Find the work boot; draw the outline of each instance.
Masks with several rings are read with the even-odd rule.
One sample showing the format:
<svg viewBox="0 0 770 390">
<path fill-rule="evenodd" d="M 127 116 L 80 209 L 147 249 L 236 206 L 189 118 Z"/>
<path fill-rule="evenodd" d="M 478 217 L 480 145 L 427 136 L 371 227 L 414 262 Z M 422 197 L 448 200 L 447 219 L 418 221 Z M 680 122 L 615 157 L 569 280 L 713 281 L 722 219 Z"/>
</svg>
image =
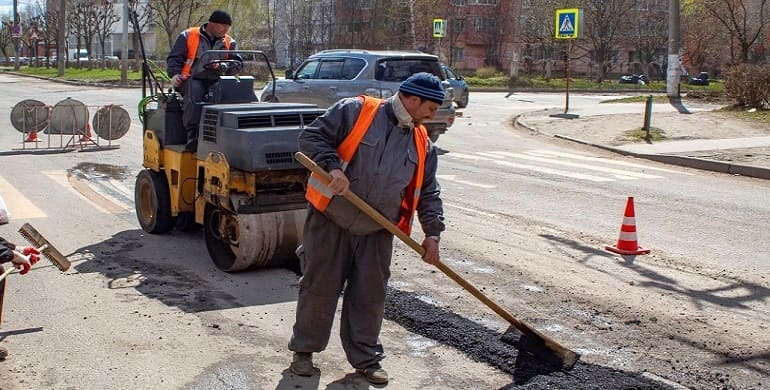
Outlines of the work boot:
<svg viewBox="0 0 770 390">
<path fill-rule="evenodd" d="M 0 347 L 0 361 L 4 361 L 7 357 L 9 353 L 7 349 L 3 347 Z"/>
<path fill-rule="evenodd" d="M 312 357 L 312 353 L 298 352 L 294 352 L 293 356 L 293 360 L 290 366 L 290 370 L 295 374 L 299 376 L 303 376 L 307 377 L 315 375 L 315 369 L 313 365 Z"/>
<path fill-rule="evenodd" d="M 376 363 L 364 369 L 357 369 L 356 372 L 364 376 L 367 380 L 369 382 L 373 384 L 384 384 L 388 383 L 389 379 L 387 372 L 377 363 Z"/>
</svg>

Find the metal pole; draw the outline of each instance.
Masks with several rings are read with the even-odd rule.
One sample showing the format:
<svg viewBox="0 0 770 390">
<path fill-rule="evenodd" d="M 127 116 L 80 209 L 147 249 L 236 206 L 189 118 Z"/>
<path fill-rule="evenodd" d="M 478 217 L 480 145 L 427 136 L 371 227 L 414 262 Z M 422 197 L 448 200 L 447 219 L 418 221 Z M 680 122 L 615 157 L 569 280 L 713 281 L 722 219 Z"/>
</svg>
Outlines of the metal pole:
<svg viewBox="0 0 770 390">
<path fill-rule="evenodd" d="M 680 68 L 681 66 L 679 57 L 680 45 L 680 0 L 669 0 L 669 30 L 668 53 L 667 86 L 667 97 L 678 98 L 679 96 Z"/>
<path fill-rule="evenodd" d="M 65 67 L 66 52 L 65 49 L 65 31 L 66 25 L 65 21 L 66 13 L 65 14 L 66 6 L 66 0 L 60 0 L 59 5 L 59 21 L 57 43 L 57 73 L 58 77 L 64 77 Z"/>
<path fill-rule="evenodd" d="M 20 38 L 17 34 L 17 29 L 20 29 L 20 20 L 17 7 L 18 7 L 17 0 L 13 0 L 13 25 L 12 29 L 14 52 L 14 70 L 19 70 L 20 64 L 19 58 L 20 56 L 19 44 Z"/>
<path fill-rule="evenodd" d="M 646 99 L 643 130 L 645 130 L 647 140 L 651 139 L 650 138 L 651 118 L 652 111 L 653 95 L 648 95 Z"/>
<path fill-rule="evenodd" d="M 566 90 L 565 109 L 564 113 L 567 114 L 569 110 L 569 92 L 571 73 L 571 66 L 570 62 L 571 52 L 571 46 L 572 48 L 571 41 L 573 39 L 567 39 L 568 43 L 566 63 L 567 68 L 566 71 Z"/>
<path fill-rule="evenodd" d="M 126 87 L 128 83 L 127 77 L 128 67 L 128 22 L 129 8 L 128 1 L 124 0 L 123 7 L 122 27 L 123 31 L 122 36 L 123 41 L 122 46 L 121 55 L 121 84 Z"/>
</svg>

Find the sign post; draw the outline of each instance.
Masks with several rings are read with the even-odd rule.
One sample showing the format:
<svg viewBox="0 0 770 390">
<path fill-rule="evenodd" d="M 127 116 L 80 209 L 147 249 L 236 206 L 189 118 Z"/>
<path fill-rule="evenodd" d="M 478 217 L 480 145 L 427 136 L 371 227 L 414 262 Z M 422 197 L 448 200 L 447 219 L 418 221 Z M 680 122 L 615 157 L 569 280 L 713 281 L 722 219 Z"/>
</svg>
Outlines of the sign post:
<svg viewBox="0 0 770 390">
<path fill-rule="evenodd" d="M 446 19 L 433 19 L 432 28 L 432 35 L 434 38 L 438 38 L 438 42 L 437 46 L 438 48 L 437 52 L 439 59 L 441 58 L 440 53 L 441 55 L 441 38 L 446 36 Z"/>
<path fill-rule="evenodd" d="M 573 8 L 569 9 L 557 9 L 555 13 L 555 39 L 567 39 L 566 64 L 566 90 L 565 109 L 563 114 L 553 114 L 552 117 L 556 117 L 568 119 L 578 118 L 578 114 L 569 114 L 569 89 L 571 74 L 571 65 L 570 65 L 572 45 L 572 39 L 580 37 L 582 30 L 582 13 L 580 9 Z"/>
</svg>

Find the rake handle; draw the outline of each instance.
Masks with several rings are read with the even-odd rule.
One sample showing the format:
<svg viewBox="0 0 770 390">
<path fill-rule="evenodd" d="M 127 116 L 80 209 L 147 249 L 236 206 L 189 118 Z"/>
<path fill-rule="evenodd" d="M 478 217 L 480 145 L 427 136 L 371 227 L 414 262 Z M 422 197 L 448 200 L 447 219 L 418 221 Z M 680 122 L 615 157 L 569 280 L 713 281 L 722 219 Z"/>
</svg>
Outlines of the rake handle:
<svg viewBox="0 0 770 390">
<path fill-rule="evenodd" d="M 547 337 L 541 334 L 526 324 L 518 320 L 486 296 L 466 280 L 445 264 L 439 261 L 434 265 L 453 280 L 486 305 L 496 313 L 525 334 L 534 335 L 547 340 Z M 348 190 L 341 195 L 378 223 L 387 230 L 393 234 L 423 257 L 425 253 L 425 249 L 417 242 L 401 230 L 389 220 L 359 197 L 354 193 Z M 312 172 L 317 174 L 328 183 L 333 178 L 324 169 L 319 166 L 312 160 L 301 152 L 296 152 L 295 159 Z"/>
</svg>

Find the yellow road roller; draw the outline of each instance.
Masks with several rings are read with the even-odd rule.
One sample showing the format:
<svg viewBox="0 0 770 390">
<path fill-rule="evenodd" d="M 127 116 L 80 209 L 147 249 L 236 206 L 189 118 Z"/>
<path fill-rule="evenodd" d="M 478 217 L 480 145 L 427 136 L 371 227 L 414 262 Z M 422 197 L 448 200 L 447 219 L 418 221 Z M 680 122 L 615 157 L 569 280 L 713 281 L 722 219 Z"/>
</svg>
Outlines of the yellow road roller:
<svg viewBox="0 0 770 390">
<path fill-rule="evenodd" d="M 136 176 L 135 207 L 138 220 L 143 230 L 153 234 L 167 233 L 175 229 L 184 230 L 200 225 L 210 257 L 219 269 L 229 272 L 262 267 L 287 266 L 296 261 L 295 251 L 300 242 L 307 205 L 304 195 L 308 172 L 292 157 L 297 150 L 297 138 L 302 128 L 324 113 L 323 109 L 307 104 L 258 102 L 254 92 L 255 74 L 265 74 L 274 81 L 275 77 L 265 54 L 259 51 L 238 51 L 248 75 L 233 76 L 219 75 L 202 104 L 197 152 L 185 151 L 186 133 L 182 124 L 182 96 L 173 90 L 163 91 L 162 84 L 145 62 L 143 72 L 143 96 L 139 112 L 143 123 L 143 170 Z M 250 66 L 250 61 L 264 64 L 260 66 Z"/>
</svg>

